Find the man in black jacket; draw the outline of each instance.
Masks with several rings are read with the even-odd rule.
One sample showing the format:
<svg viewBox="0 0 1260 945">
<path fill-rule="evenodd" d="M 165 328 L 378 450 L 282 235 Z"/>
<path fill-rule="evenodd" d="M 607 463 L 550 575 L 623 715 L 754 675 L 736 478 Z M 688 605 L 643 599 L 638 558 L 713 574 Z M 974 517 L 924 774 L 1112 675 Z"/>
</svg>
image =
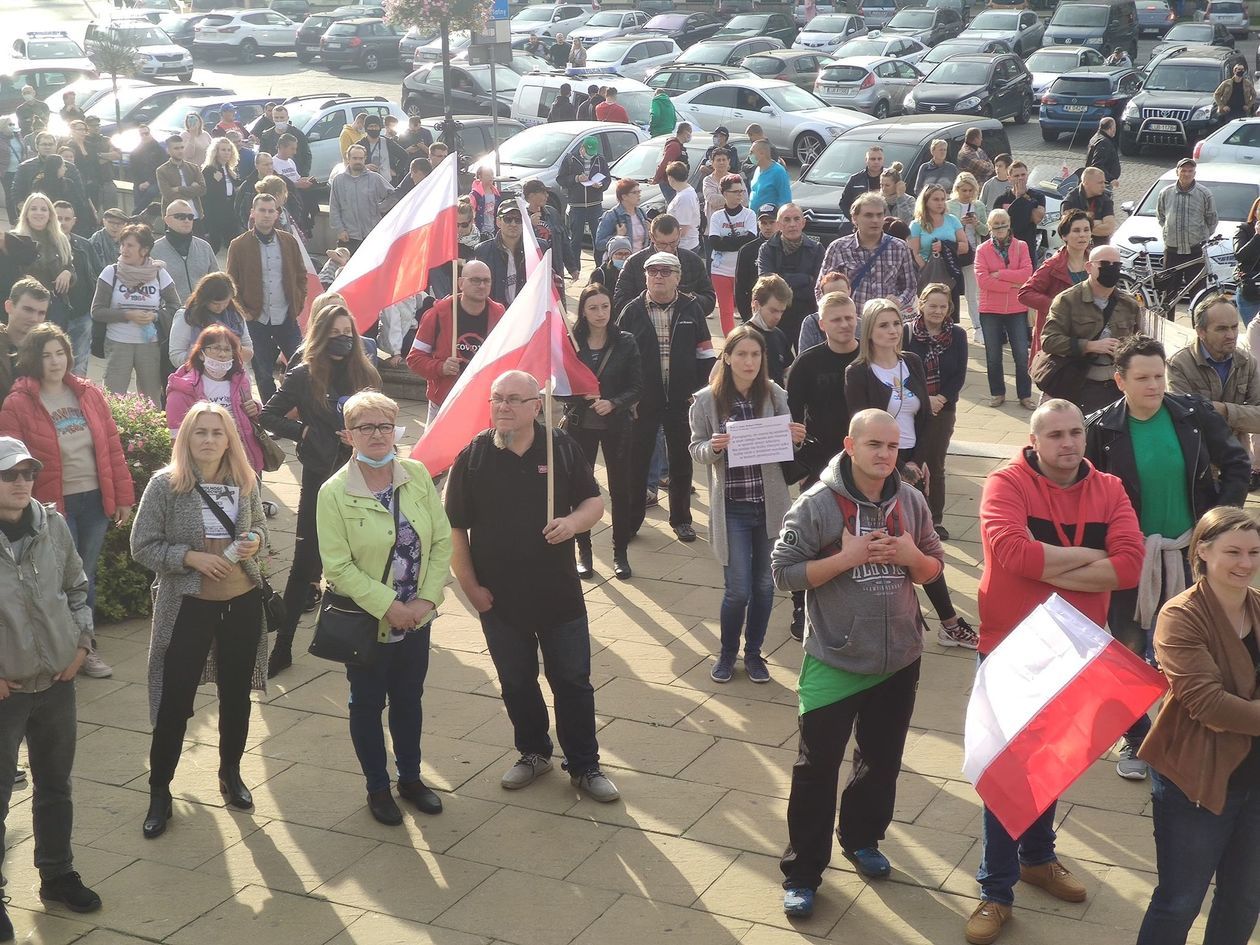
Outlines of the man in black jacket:
<svg viewBox="0 0 1260 945">
<path fill-rule="evenodd" d="M 587 91 L 585 100 L 577 106 L 576 119 L 582 121 L 596 121 L 595 112 L 596 106 L 603 103 L 605 99 L 601 92 L 600 87 L 596 85 L 589 85 Z"/>
<path fill-rule="evenodd" d="M 49 171 L 48 159 L 56 155 L 57 139 L 52 133 L 42 132 L 36 136 L 37 155 L 23 162 L 17 168 L 12 191 L 15 206 L 20 210 L 21 205 L 32 192 L 37 191 L 46 192 L 36 184 L 36 177 Z M 69 190 L 82 192 L 82 182 L 75 165 L 62 162 L 61 166 L 65 168 L 65 177 L 71 182 L 66 186 Z M 167 160 L 164 151 L 162 161 Z M 57 198 L 51 193 L 45 194 Z"/>
<path fill-rule="evenodd" d="M 757 262 L 761 247 L 778 232 L 777 207 L 772 204 L 764 204 L 758 210 L 758 237 L 741 247 L 737 256 L 735 291 L 735 299 L 736 309 L 742 322 L 748 322 L 752 316 L 751 300 L 753 288 L 759 277 L 757 266 Z"/>
<path fill-rule="evenodd" d="M 689 406 L 692 393 L 707 382 L 715 355 L 704 309 L 680 289 L 681 257 L 665 251 L 652 251 L 640 268 L 647 278 L 647 288 L 625 307 L 619 321 L 620 328 L 634 336 L 642 363 L 643 389 L 631 435 L 630 534 L 636 534 L 645 518 L 648 474 L 659 428 L 664 428 L 669 474 L 669 520 L 680 542 L 696 541 L 691 512 L 692 461 L 689 449 L 690 437 Z M 617 289 L 621 290 L 626 278 L 624 271 Z M 649 250 L 631 257 L 629 264 Z"/>
<path fill-rule="evenodd" d="M 614 299 L 614 315 L 618 318 L 631 301 L 640 296 L 648 286 L 645 270 L 647 261 L 654 253 L 663 252 L 676 256 L 681 265 L 681 279 L 678 286 L 680 292 L 690 297 L 696 302 L 703 318 L 712 312 L 716 303 L 716 295 L 710 276 L 702 258 L 679 246 L 681 234 L 677 219 L 669 214 L 658 214 L 649 225 L 650 246 L 631 256 L 627 261 L 616 284 Z"/>
<path fill-rule="evenodd" d="M 1191 530 L 1201 516 L 1216 505 L 1242 506 L 1247 496 L 1251 467 L 1250 458 L 1211 403 L 1197 396 L 1166 393 L 1166 354 L 1160 342 L 1136 334 L 1121 342 L 1114 355 L 1115 379 L 1123 398 L 1087 417 L 1086 457 L 1099 470 L 1119 477 L 1136 513 L 1145 538 L 1160 537 L 1159 555 L 1180 549 L 1184 573 L 1168 577 L 1165 567 L 1145 568 L 1138 588 L 1113 591 L 1107 624 L 1113 636 L 1138 655 L 1147 658 L 1155 616 L 1162 604 L 1185 587 L 1190 575 L 1186 558 Z M 1142 780 L 1147 776 L 1147 765 L 1135 755 L 1151 724 L 1145 714 L 1128 730 L 1116 771 L 1123 779 Z"/>
<path fill-rule="evenodd" d="M 867 149 L 865 157 L 865 168 L 850 177 L 842 193 L 839 206 L 845 217 L 849 216 L 852 203 L 862 192 L 881 192 L 881 176 L 884 164 L 884 153 L 882 147 L 876 145 Z"/>
<path fill-rule="evenodd" d="M 381 175 L 392 187 L 396 187 L 410 168 L 410 160 L 404 148 L 395 140 L 384 136 L 382 118 L 378 115 L 368 115 L 364 123 L 365 136 L 356 143 L 367 150 L 367 168 Z"/>
<path fill-rule="evenodd" d="M 90 242 L 74 232 L 77 220 L 75 207 L 69 201 L 59 200 L 53 206 L 63 232 L 71 241 L 74 279 L 69 291 L 63 298 L 64 306 L 50 306 L 49 315 L 51 320 L 64 330 L 70 338 L 74 357 L 73 372 L 81 377 L 86 377 L 89 365 L 92 334 L 91 304 L 99 276 L 105 265 Z"/>
<path fill-rule="evenodd" d="M 1114 189 L 1118 186 L 1121 174 L 1121 163 L 1115 141 L 1117 130 L 1114 118 L 1106 117 L 1099 121 L 1098 131 L 1089 142 L 1085 163 L 1086 167 L 1097 167 L 1103 170 L 1110 187 Z"/>
<path fill-rule="evenodd" d="M 157 182 L 156 173 L 157 169 L 168 160 L 165 150 L 153 137 L 147 125 L 139 125 L 140 144 L 129 155 L 128 176 L 133 185 L 133 213 L 139 213 L 142 208 L 153 202 L 160 201 L 160 189 Z"/>
<path fill-rule="evenodd" d="M 275 106 L 272 115 L 272 125 L 259 136 L 260 142 L 259 150 L 276 155 L 280 137 L 287 134 L 292 136 L 297 141 L 297 150 L 293 158 L 299 173 L 303 177 L 309 176 L 312 163 L 312 155 L 308 139 L 302 131 L 289 122 L 289 115 L 286 105 L 280 104 Z"/>
<path fill-rule="evenodd" d="M 793 293 L 792 303 L 784 314 L 780 327 L 791 343 L 794 351 L 803 319 L 816 309 L 814 287 L 819 277 L 825 251 L 818 241 L 804 234 L 805 219 L 797 204 L 787 203 L 778 208 L 778 233 L 769 239 L 759 250 L 757 266 L 759 276 L 778 274 L 788 285 Z"/>
<path fill-rule="evenodd" d="M 555 69 L 563 70 L 567 68 L 572 48 L 571 44 L 566 41 L 564 34 L 556 34 L 555 42 L 547 52 L 546 57 Z"/>
<path fill-rule="evenodd" d="M 557 98 L 547 113 L 546 123 L 551 123 L 576 120 L 576 108 L 571 97 L 572 89 L 570 84 L 565 83 L 560 86 Z"/>
<path fill-rule="evenodd" d="M 603 212 L 602 202 L 604 193 L 610 184 L 610 176 L 607 163 L 600 154 L 598 138 L 593 135 L 584 138 L 578 150 L 567 154 L 562 163 L 557 180 L 565 189 L 569 206 L 567 232 L 571 243 L 565 252 L 570 278 L 577 279 L 580 268 L 580 257 L 584 232 L 589 229 L 595 254 L 594 262 L 597 267 L 601 262 L 595 239 L 599 221 Z"/>
<path fill-rule="evenodd" d="M 475 258 L 485 263 L 491 269 L 492 281 L 490 298 L 507 308 L 524 287 L 526 279 L 526 270 L 523 237 L 523 219 L 516 201 L 509 199 L 499 203 L 497 213 L 499 227 L 496 235 L 478 244 L 475 251 Z M 540 240 L 540 248 L 545 253 L 546 247 Z"/>
</svg>

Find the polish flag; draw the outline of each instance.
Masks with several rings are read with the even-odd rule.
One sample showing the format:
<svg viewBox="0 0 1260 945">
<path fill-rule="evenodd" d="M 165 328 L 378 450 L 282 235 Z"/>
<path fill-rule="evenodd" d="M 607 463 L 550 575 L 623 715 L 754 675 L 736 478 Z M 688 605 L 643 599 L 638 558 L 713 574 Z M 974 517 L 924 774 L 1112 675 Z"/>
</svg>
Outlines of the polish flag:
<svg viewBox="0 0 1260 945">
<path fill-rule="evenodd" d="M 446 471 L 473 438 L 492 424 L 489 399 L 492 383 L 508 370 L 525 370 L 543 385 L 551 378 L 555 396 L 599 394 L 599 382 L 589 368 L 580 361 L 569 339 L 564 314 L 555 299 L 549 249 L 501 319 L 464 370 L 412 452 L 412 458 L 423 462 L 432 477 Z"/>
<path fill-rule="evenodd" d="M 457 256 L 458 156 L 452 151 L 422 183 L 417 185 L 378 223 L 344 267 L 329 290 L 344 295 L 361 333 L 371 327 L 385 307 L 415 295 L 427 287 L 430 269 L 451 263 Z"/>
<path fill-rule="evenodd" d="M 963 772 L 1012 837 L 1018 837 L 1168 689 L 1164 677 L 1055 593 L 1035 610 L 981 662 L 967 710 Z"/>
<path fill-rule="evenodd" d="M 304 307 L 298 318 L 299 325 L 302 335 L 305 336 L 313 301 L 318 296 L 324 292 L 323 286 L 319 279 L 318 272 L 307 250 L 303 239 L 299 236 L 297 240 L 302 257 L 306 273 L 307 292 Z"/>
</svg>

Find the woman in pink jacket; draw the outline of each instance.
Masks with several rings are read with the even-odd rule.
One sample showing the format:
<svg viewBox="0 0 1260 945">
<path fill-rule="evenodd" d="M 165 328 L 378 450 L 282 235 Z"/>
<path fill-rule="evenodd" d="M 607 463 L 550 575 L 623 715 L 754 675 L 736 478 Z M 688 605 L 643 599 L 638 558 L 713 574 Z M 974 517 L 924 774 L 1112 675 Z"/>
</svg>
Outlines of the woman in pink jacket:
<svg viewBox="0 0 1260 945">
<path fill-rule="evenodd" d="M 232 330 L 222 325 L 213 325 L 203 330 L 191 348 L 186 363 L 168 378 L 166 408 L 169 428 L 174 435 L 190 409 L 196 402 L 209 401 L 222 405 L 234 418 L 251 466 L 256 472 L 262 472 L 264 457 L 251 424 L 251 419 L 257 417 L 262 407 L 252 397 L 251 388 L 245 369 L 240 340 Z"/>
<path fill-rule="evenodd" d="M 1030 336 L 1026 304 L 1019 299 L 1019 289 L 1032 275 L 1032 265 L 1025 242 L 1012 237 L 1010 216 L 1005 210 L 994 210 L 987 216 L 991 238 L 980 245 L 976 252 L 975 273 L 978 282 L 980 323 L 986 352 L 987 374 L 991 397 L 988 406 L 999 407 L 1005 402 L 1005 379 L 1003 371 L 1003 345 L 1009 341 L 1015 366 L 1017 396 L 1022 407 L 1031 410 L 1036 408 L 1028 369 Z"/>
</svg>

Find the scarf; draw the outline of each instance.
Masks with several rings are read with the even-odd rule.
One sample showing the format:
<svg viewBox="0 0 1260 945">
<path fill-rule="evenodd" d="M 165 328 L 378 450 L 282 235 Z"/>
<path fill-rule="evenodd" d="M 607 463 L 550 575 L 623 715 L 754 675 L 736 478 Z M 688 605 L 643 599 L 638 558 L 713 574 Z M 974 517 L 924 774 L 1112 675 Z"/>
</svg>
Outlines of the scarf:
<svg viewBox="0 0 1260 945">
<path fill-rule="evenodd" d="M 940 393 L 941 382 L 940 369 L 940 360 L 943 352 L 952 345 L 952 319 L 947 315 L 939 332 L 934 335 L 929 332 L 924 318 L 920 314 L 911 323 L 912 338 L 917 342 L 926 346 L 926 353 L 922 355 L 922 362 L 925 370 L 929 395 L 936 395 Z"/>
<path fill-rule="evenodd" d="M 186 258 L 189 254 L 193 236 L 191 232 L 187 234 L 180 234 L 168 228 L 166 236 L 168 242 L 177 252 L 181 256 Z"/>
<path fill-rule="evenodd" d="M 161 260 L 149 259 L 142 264 L 138 266 L 125 263 L 120 260 L 116 265 L 115 271 L 119 281 L 130 287 L 141 286 L 158 280 L 159 270 L 165 267 L 165 262 Z"/>
<path fill-rule="evenodd" d="M 1156 535 L 1146 536 L 1144 557 L 1137 590 L 1137 597 L 1134 617 L 1143 629 L 1153 628 L 1161 600 L 1168 600 L 1187 589 L 1182 553 L 1189 545 L 1192 532 L 1188 530 L 1180 536 L 1172 538 Z"/>
<path fill-rule="evenodd" d="M 1010 262 L 1009 255 L 1011 244 L 1014 237 L 1010 237 L 1004 242 L 999 242 L 996 238 L 992 238 L 991 242 L 1003 260 L 1003 263 L 1009 266 Z"/>
</svg>

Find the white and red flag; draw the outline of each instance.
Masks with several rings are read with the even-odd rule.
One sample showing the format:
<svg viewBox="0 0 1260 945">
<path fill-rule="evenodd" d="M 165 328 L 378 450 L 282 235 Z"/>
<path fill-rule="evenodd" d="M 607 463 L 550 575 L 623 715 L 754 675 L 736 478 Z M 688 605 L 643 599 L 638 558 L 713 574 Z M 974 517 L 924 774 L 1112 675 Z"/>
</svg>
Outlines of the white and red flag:
<svg viewBox="0 0 1260 945">
<path fill-rule="evenodd" d="M 1168 689 L 1163 676 L 1056 594 L 1032 611 L 981 663 L 966 713 L 964 771 L 985 804 L 1016 839 Z"/>
<path fill-rule="evenodd" d="M 492 383 L 507 370 L 527 371 L 544 386 L 550 377 L 554 396 L 599 394 L 599 382 L 591 370 L 580 361 L 569 339 L 564 314 L 554 295 L 549 250 L 470 362 L 444 400 L 442 407 L 412 451 L 411 457 L 423 462 L 432 477 L 446 471 L 473 437 L 491 425 L 489 399 Z"/>
<path fill-rule="evenodd" d="M 415 295 L 427 287 L 430 270 L 437 266 L 451 263 L 457 256 L 458 157 L 452 152 L 419 184 L 414 187 L 373 229 L 329 288 L 344 296 L 361 332 L 365 331 L 377 320 L 382 309 Z"/>
<path fill-rule="evenodd" d="M 298 321 L 301 332 L 305 336 L 313 301 L 318 296 L 324 292 L 323 286 L 318 275 L 318 271 L 315 267 L 307 250 L 303 239 L 299 236 L 297 240 L 303 261 L 306 273 L 307 293 L 303 309 L 299 315 Z"/>
</svg>

